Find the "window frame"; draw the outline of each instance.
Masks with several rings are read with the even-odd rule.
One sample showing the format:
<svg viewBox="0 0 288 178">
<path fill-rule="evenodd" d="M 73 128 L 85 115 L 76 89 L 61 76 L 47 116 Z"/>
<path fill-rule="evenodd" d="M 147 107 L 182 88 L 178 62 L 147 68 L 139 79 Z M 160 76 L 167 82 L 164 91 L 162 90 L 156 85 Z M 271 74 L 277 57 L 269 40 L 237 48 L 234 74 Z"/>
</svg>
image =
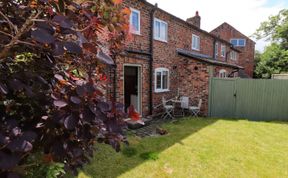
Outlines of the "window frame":
<svg viewBox="0 0 288 178">
<path fill-rule="evenodd" d="M 160 67 L 162 68 L 156 68 L 154 74 L 155 72 L 155 79 L 154 83 L 155 87 L 153 88 L 155 88 L 155 92 L 158 93 L 171 91 L 169 90 L 170 84 L 170 72 L 168 68 L 164 68 Z M 165 72 L 169 73 L 167 75 L 167 89 L 163 89 L 163 73 Z M 162 87 L 158 88 L 157 87 L 157 73 L 158 73 L 161 72 L 161 77 L 160 84 L 161 84 L 160 86 Z"/>
<path fill-rule="evenodd" d="M 154 25 L 153 34 L 154 40 L 157 40 L 163 42 L 168 42 L 168 23 L 164 21 L 157 18 L 154 18 L 154 22 L 153 20 Z M 162 39 L 161 36 L 161 25 L 162 23 L 166 25 L 166 30 L 165 39 Z M 156 22 L 159 22 L 160 24 L 160 28 L 159 26 L 160 30 L 160 37 L 157 37 L 156 34 L 156 30 L 155 25 L 156 27 Z"/>
<path fill-rule="evenodd" d="M 218 55 L 219 45 L 216 41 L 215 46 L 215 51 L 214 52 L 216 58 L 219 54 Z"/>
<path fill-rule="evenodd" d="M 245 47 L 246 45 L 246 39 L 242 38 L 232 38 L 231 40 L 230 38 L 230 43 L 234 45 L 232 46 L 239 47 Z M 244 41 L 244 44 L 243 45 L 239 45 L 239 41 L 242 40 Z M 236 40 L 236 44 L 235 46 L 232 42 L 232 40 Z"/>
<path fill-rule="evenodd" d="M 227 78 L 227 70 L 224 69 L 222 69 L 219 71 L 219 78 Z M 223 74 L 224 74 L 224 75 Z M 223 75 L 223 76 L 222 76 Z"/>
<path fill-rule="evenodd" d="M 134 34 L 140 35 L 141 33 L 141 12 L 138 10 L 130 7 L 131 12 L 130 17 L 130 32 Z M 138 25 L 139 29 L 137 30 L 136 30 L 131 27 L 133 27 L 132 18 L 133 20 L 132 16 L 133 12 L 136 12 L 138 15 Z"/>
<path fill-rule="evenodd" d="M 237 61 L 237 52 L 235 51 L 231 51 L 230 54 L 230 59 L 234 61 Z M 232 55 L 233 54 L 235 55 Z"/>
<path fill-rule="evenodd" d="M 201 44 L 200 40 L 200 36 L 193 34 L 192 35 L 192 42 L 191 47 L 192 45 L 192 50 L 200 51 L 200 42 Z M 193 41 L 194 37 L 199 40 L 197 41 L 198 43 L 198 48 L 195 48 L 193 45 L 193 43 L 194 39 Z"/>
<path fill-rule="evenodd" d="M 226 57 L 226 46 L 225 45 L 221 45 L 221 57 Z M 224 51 L 224 55 L 223 53 Z M 224 50 L 223 51 L 223 49 L 224 49 Z"/>
</svg>

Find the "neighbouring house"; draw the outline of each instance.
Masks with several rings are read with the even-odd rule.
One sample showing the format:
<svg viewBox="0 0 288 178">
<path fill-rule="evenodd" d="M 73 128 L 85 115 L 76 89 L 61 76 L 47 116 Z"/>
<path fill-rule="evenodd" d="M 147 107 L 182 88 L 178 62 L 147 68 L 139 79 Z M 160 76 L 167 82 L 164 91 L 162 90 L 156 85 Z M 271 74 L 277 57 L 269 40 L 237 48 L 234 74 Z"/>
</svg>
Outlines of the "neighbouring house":
<svg viewBox="0 0 288 178">
<path fill-rule="evenodd" d="M 225 40 L 230 42 L 233 46 L 241 52 L 239 55 L 238 60 L 238 64 L 244 67 L 244 72 L 241 72 L 240 75 L 246 78 L 248 77 L 252 78 L 253 77 L 254 65 L 255 65 L 254 60 L 255 46 L 255 42 L 240 32 L 232 26 L 225 22 L 210 32 L 210 33 L 215 35 Z"/>
<path fill-rule="evenodd" d="M 132 38 L 127 39 L 125 50 L 121 55 L 116 58 L 116 64 L 114 90 L 118 102 L 125 103 L 126 108 L 132 104 L 144 116 L 154 114 L 158 112 L 157 105 L 161 104 L 162 97 L 169 99 L 177 95 L 188 96 L 190 99 L 190 104 L 196 104 L 201 97 L 203 103 L 201 111 L 203 115 L 207 115 L 208 109 L 209 77 L 236 77 L 240 76 L 240 71 L 246 67 L 239 61 L 242 51 L 238 46 L 230 43 L 230 38 L 226 39 L 200 29 L 201 19 L 197 11 L 194 17 L 189 18 L 185 21 L 151 4 L 144 0 L 123 0 L 125 6 L 131 8 L 130 29 L 131 27 Z M 253 45 L 250 50 L 255 50 Z M 252 56 L 249 60 L 253 60 Z"/>
</svg>

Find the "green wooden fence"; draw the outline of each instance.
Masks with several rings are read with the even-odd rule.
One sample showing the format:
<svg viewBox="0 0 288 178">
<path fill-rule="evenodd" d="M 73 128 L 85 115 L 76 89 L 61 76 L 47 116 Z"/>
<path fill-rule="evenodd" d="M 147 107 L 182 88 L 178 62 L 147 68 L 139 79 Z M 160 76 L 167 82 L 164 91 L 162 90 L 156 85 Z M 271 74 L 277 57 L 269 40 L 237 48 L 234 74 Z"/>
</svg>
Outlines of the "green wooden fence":
<svg viewBox="0 0 288 178">
<path fill-rule="evenodd" d="M 234 79 L 210 78 L 209 99 L 209 116 L 212 117 L 237 118 L 246 118 L 250 120 L 268 121 L 269 120 L 288 120 L 288 80 L 275 80 L 241 79 L 236 78 Z"/>
</svg>

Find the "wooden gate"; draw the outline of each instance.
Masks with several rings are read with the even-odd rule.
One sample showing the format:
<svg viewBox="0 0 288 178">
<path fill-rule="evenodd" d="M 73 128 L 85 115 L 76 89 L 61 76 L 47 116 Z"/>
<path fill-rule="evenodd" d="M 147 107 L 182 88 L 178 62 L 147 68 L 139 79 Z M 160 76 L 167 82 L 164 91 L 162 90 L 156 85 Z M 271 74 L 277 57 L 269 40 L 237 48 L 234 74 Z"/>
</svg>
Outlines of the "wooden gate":
<svg viewBox="0 0 288 178">
<path fill-rule="evenodd" d="M 288 80 L 275 80 L 237 79 L 239 78 L 232 79 L 214 78 L 210 78 L 209 99 L 209 116 L 212 117 L 237 118 L 246 118 L 252 120 L 266 121 L 271 120 L 288 120 Z"/>
</svg>

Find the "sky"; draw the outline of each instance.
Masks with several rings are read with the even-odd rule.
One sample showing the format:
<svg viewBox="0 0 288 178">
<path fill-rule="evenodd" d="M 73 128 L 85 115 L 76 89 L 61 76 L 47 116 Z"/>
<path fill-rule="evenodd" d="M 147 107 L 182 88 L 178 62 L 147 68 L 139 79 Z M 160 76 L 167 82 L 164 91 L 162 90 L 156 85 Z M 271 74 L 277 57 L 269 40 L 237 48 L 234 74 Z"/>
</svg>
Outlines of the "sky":
<svg viewBox="0 0 288 178">
<path fill-rule="evenodd" d="M 199 11 L 199 15 L 201 16 L 201 29 L 205 30 L 209 32 L 224 22 L 228 23 L 237 29 L 244 34 L 249 37 L 253 34 L 263 21 L 267 20 L 269 16 L 273 15 L 277 15 L 279 11 L 285 8 L 288 8 L 288 0 L 146 0 L 153 4 L 158 3 L 158 7 L 184 20 L 190 17 L 194 16 L 196 11 Z M 256 50 L 263 51 L 265 47 L 268 43 L 263 40 L 256 41 L 256 40 L 252 38 L 256 43 Z"/>
</svg>

